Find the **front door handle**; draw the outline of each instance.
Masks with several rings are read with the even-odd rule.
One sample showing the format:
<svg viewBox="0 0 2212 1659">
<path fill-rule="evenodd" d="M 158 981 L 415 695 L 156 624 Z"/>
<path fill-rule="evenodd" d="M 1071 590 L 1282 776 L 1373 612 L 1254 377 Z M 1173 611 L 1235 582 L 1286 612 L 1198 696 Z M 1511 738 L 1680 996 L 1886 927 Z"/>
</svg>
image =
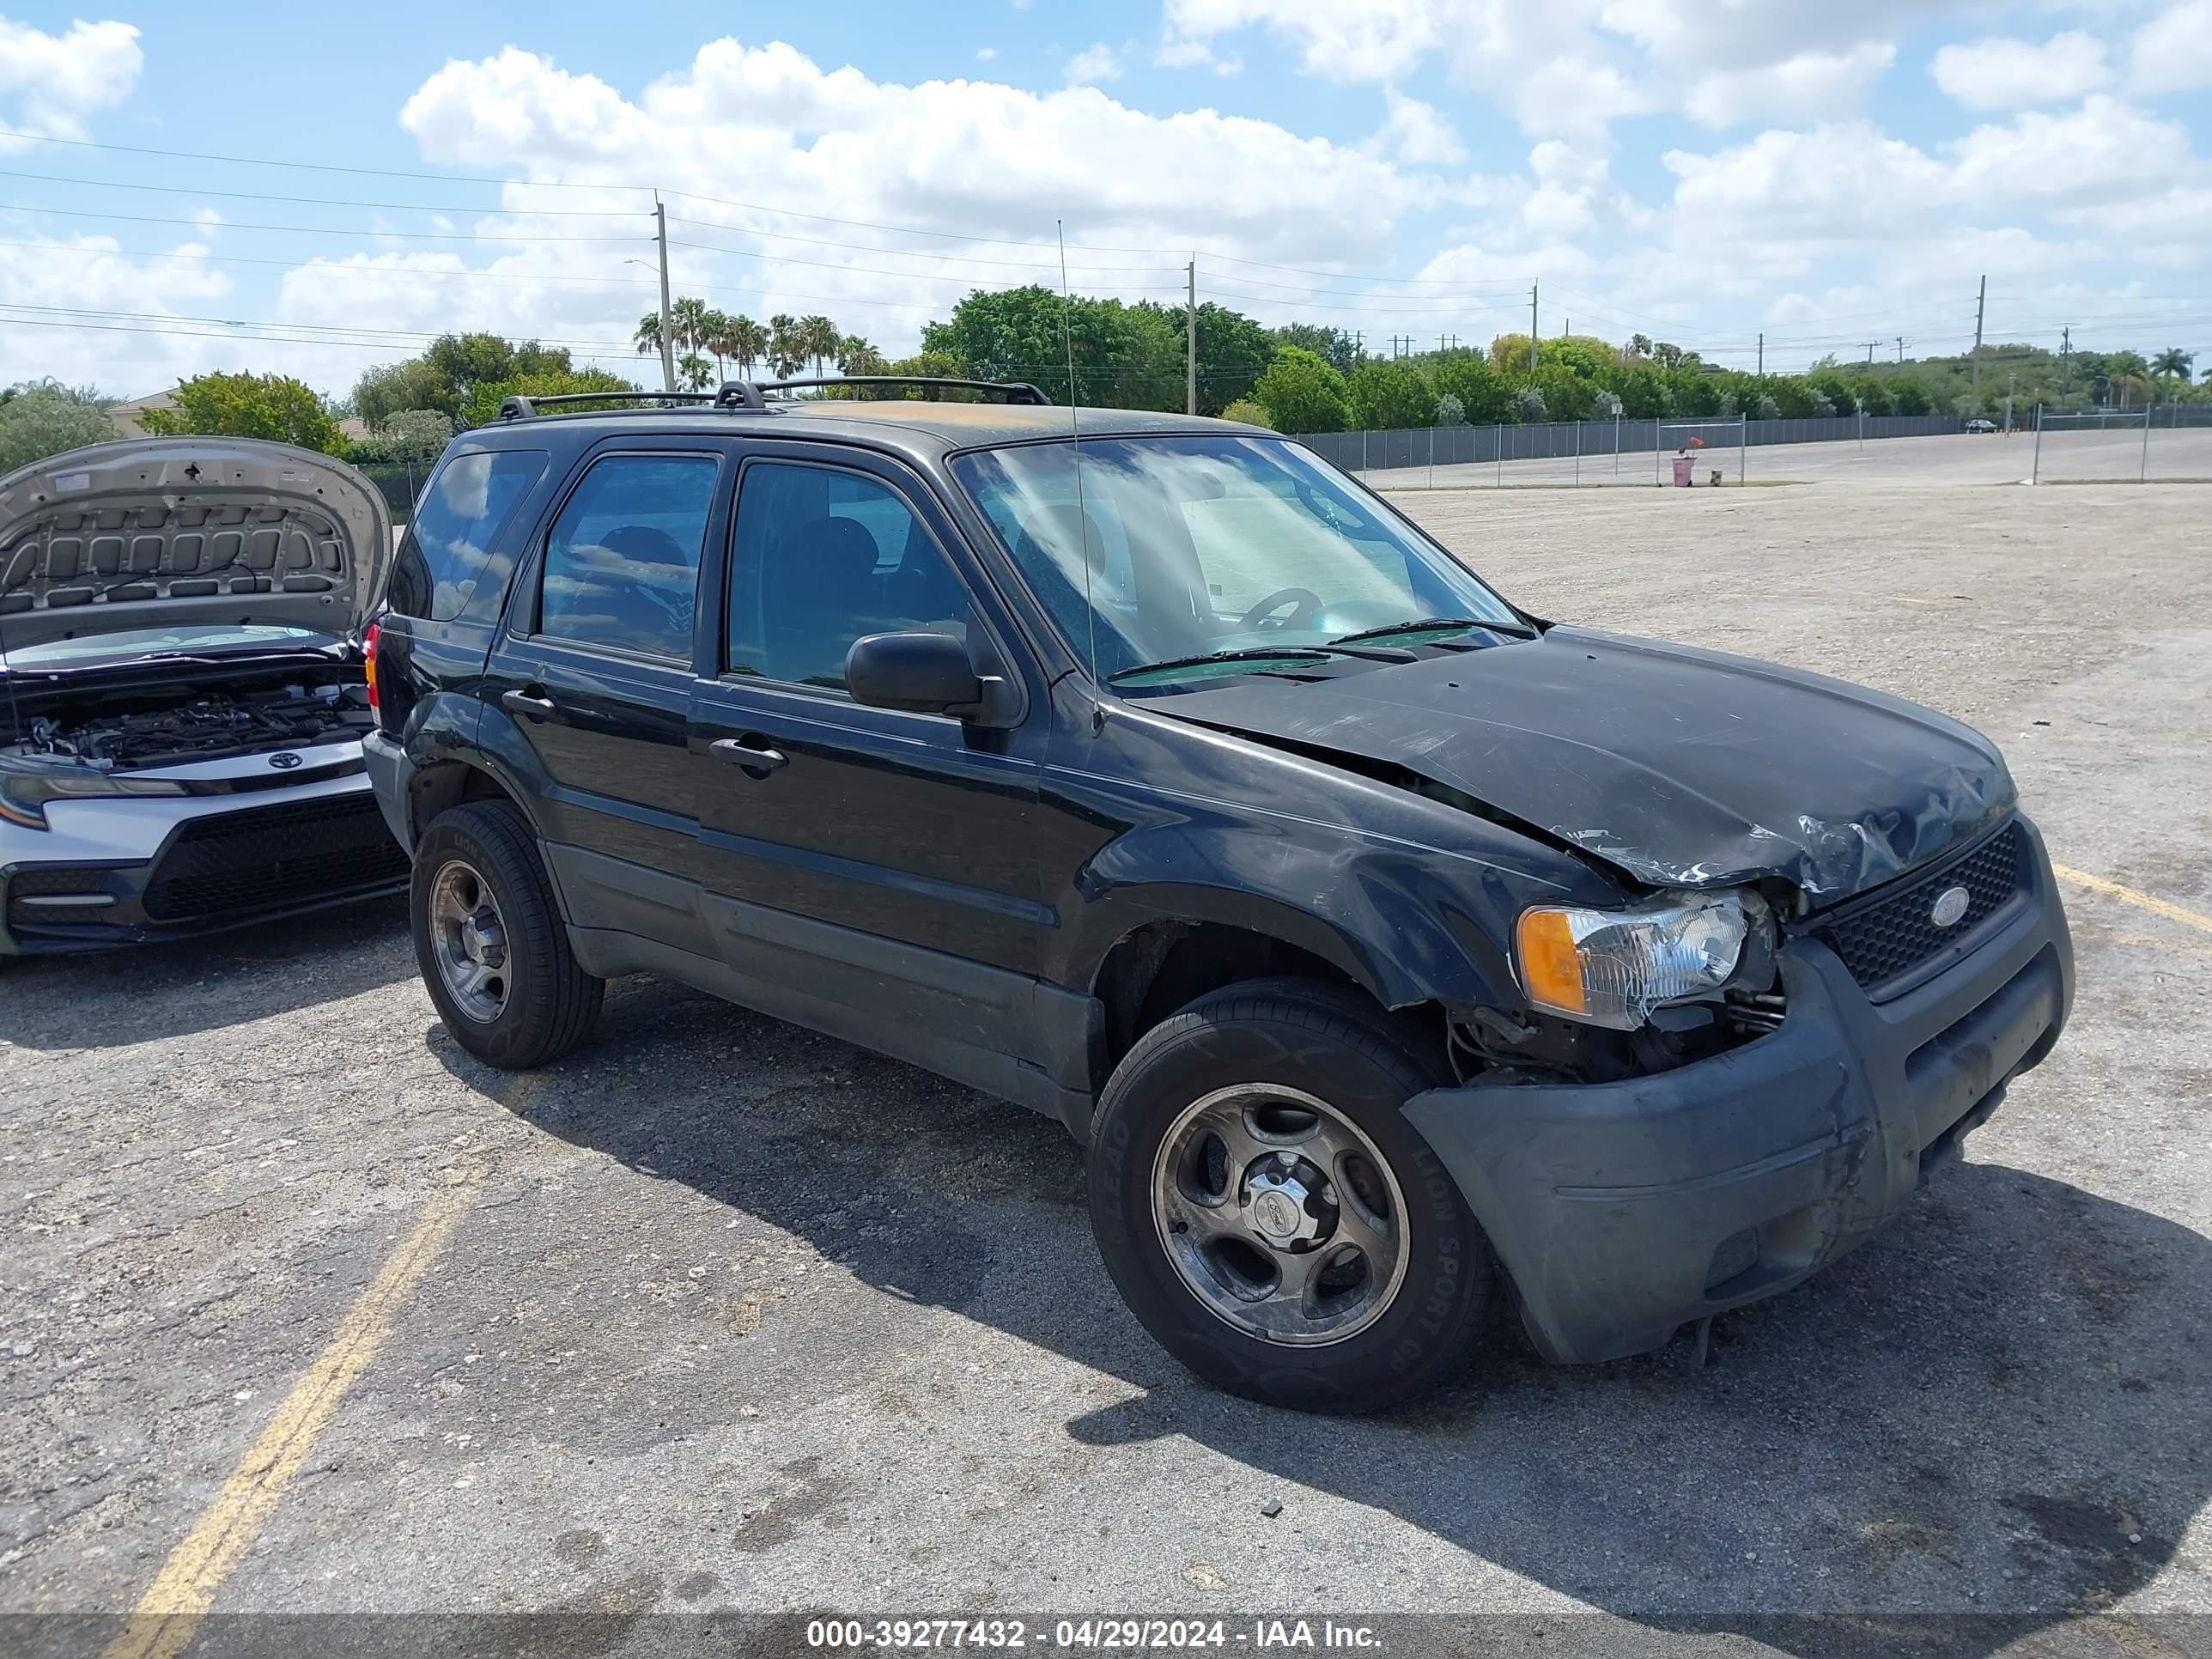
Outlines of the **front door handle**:
<svg viewBox="0 0 2212 1659">
<path fill-rule="evenodd" d="M 510 690 L 502 693 L 501 699 L 502 708 L 511 712 L 535 719 L 549 720 L 557 718 L 559 712 L 558 706 L 552 699 L 517 690 Z"/>
<path fill-rule="evenodd" d="M 736 738 L 715 740 L 710 745 L 710 751 L 724 761 L 735 764 L 750 774 L 763 774 L 784 767 L 788 759 L 780 750 L 765 746 L 755 747 Z"/>
</svg>

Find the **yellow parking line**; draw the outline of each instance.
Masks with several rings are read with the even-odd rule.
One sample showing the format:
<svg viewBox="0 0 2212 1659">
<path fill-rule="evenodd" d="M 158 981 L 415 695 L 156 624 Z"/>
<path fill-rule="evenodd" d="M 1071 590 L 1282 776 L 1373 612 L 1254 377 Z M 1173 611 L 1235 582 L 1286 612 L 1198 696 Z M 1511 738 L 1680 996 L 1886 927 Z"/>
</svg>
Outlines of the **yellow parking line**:
<svg viewBox="0 0 2212 1659">
<path fill-rule="evenodd" d="M 471 1200 L 473 1183 L 438 1192 L 346 1315 L 326 1346 L 280 1405 L 272 1419 L 139 1600 L 122 1631 L 106 1647 L 101 1659 L 175 1659 L 189 1645 L 218 1588 L 240 1563 L 354 1383 L 367 1369 L 391 1334 L 398 1311 L 443 1249 Z M 544 1085 L 542 1073 L 516 1079 L 501 1101 L 508 1109 L 519 1111 Z"/>
<path fill-rule="evenodd" d="M 2131 904 L 2185 926 L 2212 934 L 2212 916 L 2207 916 L 2131 887 L 2061 865 L 2053 864 L 2054 873 L 2063 880 Z"/>
</svg>

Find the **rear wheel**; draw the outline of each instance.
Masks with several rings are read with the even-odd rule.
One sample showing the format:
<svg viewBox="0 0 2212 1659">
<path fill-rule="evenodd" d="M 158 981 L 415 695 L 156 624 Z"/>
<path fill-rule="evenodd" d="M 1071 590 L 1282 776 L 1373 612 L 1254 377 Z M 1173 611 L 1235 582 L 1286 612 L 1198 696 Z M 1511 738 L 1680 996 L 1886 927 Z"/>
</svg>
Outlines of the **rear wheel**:
<svg viewBox="0 0 2212 1659">
<path fill-rule="evenodd" d="M 573 1049 L 586 1036 L 600 1008 L 605 981 L 584 972 L 574 959 L 528 826 L 517 810 L 503 801 L 477 801 L 454 808 L 434 820 L 417 845 L 410 898 L 415 945 L 422 976 L 451 1036 L 476 1058 L 504 1069 L 526 1069 L 546 1064 Z"/>
<path fill-rule="evenodd" d="M 1117 1068 L 1099 1103 L 1090 1160 L 1093 1225 L 1108 1267 L 1133 1311 L 1157 1339 L 1195 1373 L 1236 1394 L 1297 1409 L 1352 1412 L 1391 1408 L 1428 1391 L 1467 1361 L 1492 1302 L 1497 1275 L 1488 1245 L 1449 1175 L 1400 1109 L 1433 1081 L 1390 1021 L 1352 995 L 1302 981 L 1262 981 L 1231 988 L 1200 1000 L 1145 1036 Z"/>
</svg>

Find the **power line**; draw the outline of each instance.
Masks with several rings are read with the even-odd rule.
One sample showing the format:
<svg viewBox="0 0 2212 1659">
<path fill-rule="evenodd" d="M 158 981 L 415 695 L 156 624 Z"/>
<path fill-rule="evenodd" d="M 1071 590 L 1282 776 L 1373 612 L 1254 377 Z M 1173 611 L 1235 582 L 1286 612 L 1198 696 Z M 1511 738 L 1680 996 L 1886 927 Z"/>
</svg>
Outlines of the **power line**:
<svg viewBox="0 0 2212 1659">
<path fill-rule="evenodd" d="M 202 230 L 248 230 L 347 236 L 403 238 L 411 240 L 532 243 L 583 243 L 632 245 L 645 239 L 643 234 L 626 236 L 574 236 L 514 235 L 500 233 L 427 232 L 325 226 L 285 225 L 110 213 L 87 210 L 71 210 L 17 203 L 0 203 L 0 210 L 111 222 L 183 226 Z"/>
<path fill-rule="evenodd" d="M 614 216 L 621 213 L 647 210 L 591 209 L 517 209 L 307 197 L 283 193 L 234 191 L 210 188 L 198 185 L 161 185 L 80 178 L 0 168 L 0 177 L 94 188 L 258 201 L 432 213 L 480 213 L 523 216 Z M 627 191 L 633 187 L 611 185 L 599 187 L 612 191 Z"/>
</svg>

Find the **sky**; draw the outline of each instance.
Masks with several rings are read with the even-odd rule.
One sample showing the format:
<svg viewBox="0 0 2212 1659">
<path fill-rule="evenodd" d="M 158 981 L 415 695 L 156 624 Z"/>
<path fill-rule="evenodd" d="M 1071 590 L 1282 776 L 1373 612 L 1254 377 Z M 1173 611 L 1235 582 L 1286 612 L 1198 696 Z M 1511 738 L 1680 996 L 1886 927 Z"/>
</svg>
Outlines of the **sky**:
<svg viewBox="0 0 2212 1659">
<path fill-rule="evenodd" d="M 1358 331 L 1370 351 L 1526 331 L 1534 296 L 1540 331 L 1668 339 L 1735 367 L 1772 368 L 1966 349 L 1986 276 L 1988 338 L 2100 349 L 2184 347 L 2212 371 L 2212 0 L 980 0 L 969 5 L 687 3 L 483 7 L 392 0 L 375 8 L 0 0 L 0 385 L 46 376 L 136 398 L 210 368 L 278 370 L 342 396 L 364 368 L 411 355 L 438 331 L 477 328 L 569 345 L 577 358 L 641 374 L 631 336 L 656 299 L 652 192 L 667 204 L 674 287 L 731 313 L 825 313 L 896 357 L 971 287 L 1060 281 L 1060 236 L 1076 291 L 1180 304 L 1194 259 L 1199 295 L 1274 324 L 1297 319 Z"/>
</svg>

